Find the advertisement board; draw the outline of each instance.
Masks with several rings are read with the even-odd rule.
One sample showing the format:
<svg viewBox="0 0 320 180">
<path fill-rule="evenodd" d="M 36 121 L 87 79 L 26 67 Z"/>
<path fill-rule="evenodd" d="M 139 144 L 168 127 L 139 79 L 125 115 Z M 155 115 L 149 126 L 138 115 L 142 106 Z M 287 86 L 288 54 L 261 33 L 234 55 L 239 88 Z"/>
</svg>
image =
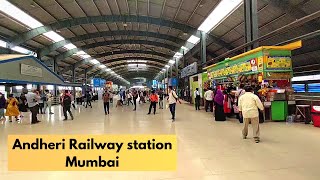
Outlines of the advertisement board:
<svg viewBox="0 0 320 180">
<path fill-rule="evenodd" d="M 268 70 L 288 70 L 292 69 L 292 64 L 291 57 L 287 56 L 269 56 L 267 57 L 266 68 Z"/>
<path fill-rule="evenodd" d="M 191 64 L 181 70 L 181 78 L 183 78 L 197 73 L 197 62 L 195 62 Z"/>
</svg>

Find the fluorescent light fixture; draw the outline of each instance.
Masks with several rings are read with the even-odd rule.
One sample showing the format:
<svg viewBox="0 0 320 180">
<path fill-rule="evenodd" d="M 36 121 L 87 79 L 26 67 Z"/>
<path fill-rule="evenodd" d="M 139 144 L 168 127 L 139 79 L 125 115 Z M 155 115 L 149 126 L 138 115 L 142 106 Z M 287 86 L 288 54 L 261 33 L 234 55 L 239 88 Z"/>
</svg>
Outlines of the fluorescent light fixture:
<svg viewBox="0 0 320 180">
<path fill-rule="evenodd" d="M 55 42 L 58 42 L 64 40 L 64 38 L 55 32 L 54 31 L 50 31 L 43 34 L 43 35 L 49 38 Z"/>
<path fill-rule="evenodd" d="M 99 68 L 103 69 L 107 67 L 105 65 L 101 65 L 100 64 Z"/>
<path fill-rule="evenodd" d="M 201 39 L 193 35 L 191 35 L 189 39 L 187 41 L 193 44 L 197 44 L 200 40 Z"/>
<path fill-rule="evenodd" d="M 6 14 L 19 21 L 25 25 L 32 29 L 37 28 L 43 26 L 43 24 L 38 21 L 12 4 L 6 0 L 0 0 L 0 5 L 1 3 L 0 10 L 1 11 Z"/>
<path fill-rule="evenodd" d="M 2 47 L 6 48 L 7 46 L 7 42 L 0 40 L 0 47 Z"/>
<path fill-rule="evenodd" d="M 146 67 L 148 65 L 146 64 L 138 64 L 139 67 Z"/>
<path fill-rule="evenodd" d="M 216 7 L 209 15 L 205 20 L 199 27 L 198 30 L 203 31 L 206 33 L 210 32 L 210 31 L 216 27 L 224 20 L 233 12 L 243 3 L 243 0 L 222 0 Z"/>
<path fill-rule="evenodd" d="M 109 72 L 112 74 L 115 74 L 115 72 L 113 71 Z"/>
<path fill-rule="evenodd" d="M 138 65 L 137 64 L 128 64 L 129 67 L 133 67 Z"/>
<path fill-rule="evenodd" d="M 27 54 L 32 54 L 32 52 L 31 51 L 21 47 L 17 46 L 14 47 L 10 49 L 12 50 L 20 53 Z"/>
<path fill-rule="evenodd" d="M 78 55 L 84 59 L 91 57 L 91 56 L 87 54 L 85 55 Z"/>
<path fill-rule="evenodd" d="M 175 61 L 173 60 L 169 60 L 170 65 L 171 64 L 175 64 Z"/>
<path fill-rule="evenodd" d="M 90 63 L 95 64 L 99 64 L 101 62 L 97 61 L 99 60 L 94 59 L 90 60 Z"/>
<path fill-rule="evenodd" d="M 167 70 L 164 68 L 161 70 L 165 72 Z"/>
<path fill-rule="evenodd" d="M 62 46 L 65 48 L 69 50 L 77 48 L 74 44 L 70 43 L 69 44 Z"/>
<path fill-rule="evenodd" d="M 22 90 L 23 88 L 23 86 L 16 86 L 17 91 L 18 90 Z"/>
<path fill-rule="evenodd" d="M 293 77 L 292 80 L 293 82 L 302 81 L 318 80 L 320 80 L 320 74 L 316 75 L 301 76 Z"/>
<path fill-rule="evenodd" d="M 169 65 L 165 65 L 166 69 L 167 68 L 171 67 Z"/>
<path fill-rule="evenodd" d="M 112 70 L 109 68 L 108 68 L 104 70 L 107 71 L 107 72 Z"/>
</svg>

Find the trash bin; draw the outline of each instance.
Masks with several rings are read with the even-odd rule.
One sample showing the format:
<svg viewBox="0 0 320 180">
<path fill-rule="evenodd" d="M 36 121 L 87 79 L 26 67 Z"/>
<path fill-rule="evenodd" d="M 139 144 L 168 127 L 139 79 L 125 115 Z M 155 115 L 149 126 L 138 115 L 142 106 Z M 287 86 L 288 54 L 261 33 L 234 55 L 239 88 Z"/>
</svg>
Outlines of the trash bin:
<svg viewBox="0 0 320 180">
<path fill-rule="evenodd" d="M 315 105 L 311 107 L 311 115 L 313 123 L 315 127 L 320 127 L 320 107 L 319 105 Z"/>
</svg>

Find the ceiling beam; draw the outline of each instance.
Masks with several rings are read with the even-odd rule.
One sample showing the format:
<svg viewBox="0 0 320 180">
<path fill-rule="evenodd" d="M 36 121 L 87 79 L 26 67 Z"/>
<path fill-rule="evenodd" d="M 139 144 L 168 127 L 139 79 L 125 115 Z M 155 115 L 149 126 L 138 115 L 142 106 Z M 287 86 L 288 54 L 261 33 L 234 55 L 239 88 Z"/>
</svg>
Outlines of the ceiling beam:
<svg viewBox="0 0 320 180">
<path fill-rule="evenodd" d="M 77 36 L 51 44 L 41 49 L 39 54 L 41 58 L 42 57 L 48 55 L 49 53 L 54 51 L 70 43 L 72 43 L 103 37 L 126 36 L 131 36 L 148 37 L 152 37 L 154 38 L 166 40 L 178 45 L 181 46 L 185 44 L 185 40 L 179 38 L 174 36 L 163 34 L 153 32 L 139 31 L 124 30 L 120 30 L 118 31 L 106 31 L 93 33 Z"/>
</svg>

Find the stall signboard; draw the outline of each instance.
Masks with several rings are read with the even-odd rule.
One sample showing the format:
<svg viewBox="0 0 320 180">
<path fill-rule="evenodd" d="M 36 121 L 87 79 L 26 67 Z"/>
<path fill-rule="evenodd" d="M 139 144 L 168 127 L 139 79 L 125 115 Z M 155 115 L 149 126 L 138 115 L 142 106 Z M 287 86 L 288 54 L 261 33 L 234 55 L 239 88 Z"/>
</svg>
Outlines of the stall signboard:
<svg viewBox="0 0 320 180">
<path fill-rule="evenodd" d="M 269 70 L 288 70 L 292 69 L 292 64 L 291 57 L 289 56 L 267 56 L 266 69 Z"/>
<path fill-rule="evenodd" d="M 178 85 L 178 81 L 177 78 L 171 78 L 171 86 L 177 86 Z"/>
<path fill-rule="evenodd" d="M 214 78 L 232 76 L 230 75 L 235 75 L 243 73 L 254 72 L 261 72 L 263 69 L 263 58 L 262 56 L 260 57 L 249 59 L 247 60 L 237 64 L 229 65 L 229 63 L 225 63 L 224 65 L 226 65 L 217 69 L 213 68 L 208 70 L 208 76 L 210 79 Z"/>
<path fill-rule="evenodd" d="M 183 78 L 197 73 L 197 62 L 195 62 L 191 64 L 181 70 L 181 78 Z"/>
<path fill-rule="evenodd" d="M 21 74 L 24 75 L 38 77 L 43 77 L 43 73 L 42 68 L 37 67 L 25 64 L 21 64 Z"/>
<path fill-rule="evenodd" d="M 100 78 L 93 78 L 93 86 L 96 87 L 100 87 Z"/>
</svg>

